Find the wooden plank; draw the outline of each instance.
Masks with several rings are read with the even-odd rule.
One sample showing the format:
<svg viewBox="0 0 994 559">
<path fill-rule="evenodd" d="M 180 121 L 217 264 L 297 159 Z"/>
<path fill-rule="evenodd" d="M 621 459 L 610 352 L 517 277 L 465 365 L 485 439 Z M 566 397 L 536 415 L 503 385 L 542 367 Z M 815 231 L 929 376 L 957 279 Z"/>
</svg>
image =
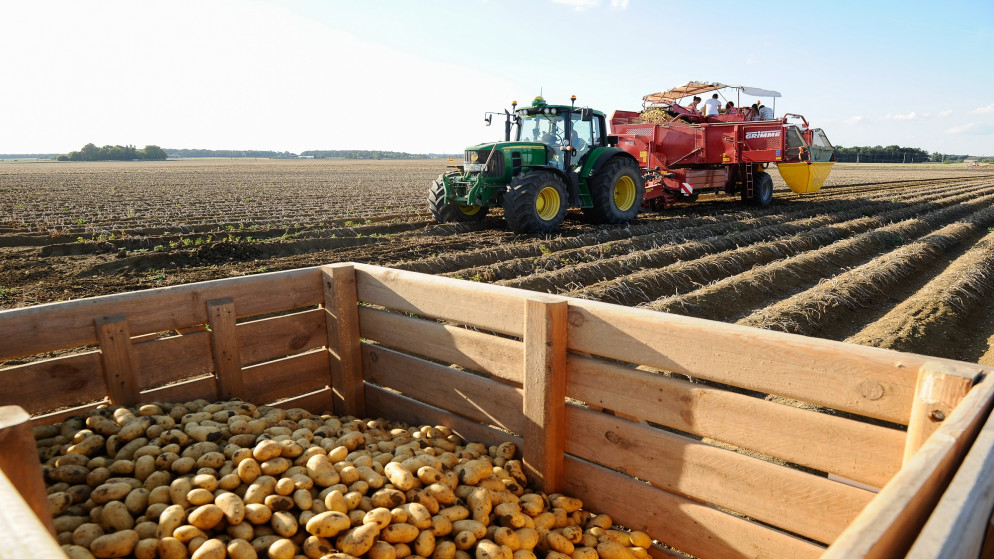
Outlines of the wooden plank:
<svg viewBox="0 0 994 559">
<path fill-rule="evenodd" d="M 97 350 L 84 353 L 15 366 L 0 370 L 0 405 L 19 405 L 32 415 L 63 407 L 105 399 L 108 391 L 102 374 L 101 354 Z"/>
<path fill-rule="evenodd" d="M 531 296 L 533 292 L 412 272 L 356 264 L 356 273 L 359 299 L 365 302 L 426 317 L 465 324 L 493 332 L 521 337 L 524 325 L 521 310 L 521 299 Z"/>
<path fill-rule="evenodd" d="M 245 400 L 252 402 L 273 401 L 321 389 L 327 387 L 329 375 L 327 354 L 323 349 L 303 354 L 284 358 L 248 367 L 243 369 Z"/>
<path fill-rule="evenodd" d="M 519 341 L 426 320 L 414 318 L 399 314 L 361 306 L 359 310 L 360 334 L 363 338 L 375 341 L 382 345 L 437 361 L 453 364 L 475 371 L 490 374 L 517 383 L 523 382 L 523 344 Z"/>
<path fill-rule="evenodd" d="M 519 449 L 523 448 L 521 438 L 509 433 L 461 417 L 440 409 L 373 385 L 365 384 L 368 417 L 375 418 L 380 417 L 405 422 L 412 426 L 427 425 L 445 425 L 466 441 L 483 443 L 489 445 L 512 441 Z"/>
<path fill-rule="evenodd" d="M 570 354 L 567 358 L 567 396 L 603 408 L 618 410 L 645 420 L 702 437 L 709 438 L 837 475 L 880 488 L 900 469 L 905 436 L 901 431 L 782 404 L 586 357 Z"/>
<path fill-rule="evenodd" d="M 127 321 L 124 314 L 95 318 L 94 324 L 99 344 L 108 399 L 112 405 L 133 406 L 138 400 L 139 389 L 135 374 L 134 361 L 131 354 L 131 338 Z"/>
<path fill-rule="evenodd" d="M 355 270 L 351 264 L 336 264 L 321 268 L 324 288 L 324 307 L 326 311 L 326 324 L 330 363 L 330 384 L 336 396 L 334 410 L 339 415 L 365 416 L 365 409 L 360 346 L 360 332 Z"/>
<path fill-rule="evenodd" d="M 217 377 L 217 400 L 223 400 L 246 397 L 241 372 L 241 361 L 239 340 L 236 330 L 236 315 L 233 301 L 230 297 L 212 300 L 207 302 L 208 321 L 210 325 L 210 335 L 215 376 Z"/>
<path fill-rule="evenodd" d="M 182 329 L 207 322 L 206 301 L 226 297 L 233 298 L 243 316 L 251 316 L 303 307 L 319 303 L 322 297 L 319 268 L 315 267 L 194 283 L 22 308 L 0 311 L 0 338 L 6 342 L 0 349 L 0 360 L 98 343 L 93 322 L 94 317 L 127 313 L 131 332 L 137 335 Z"/>
<path fill-rule="evenodd" d="M 1 406 L 0 411 L 0 470 L 24 500 L 37 518 L 52 536 L 56 535 L 52 517 L 47 500 L 47 493 L 29 414 L 20 406 Z M 0 497 L 0 503 L 4 503 L 3 509 L 8 505 L 8 500 Z"/>
<path fill-rule="evenodd" d="M 786 397 L 906 425 L 909 419 L 917 370 L 926 362 L 936 358 L 734 325 L 694 318 L 623 307 L 592 301 L 570 299 L 569 346 L 571 350 L 616 359 Z M 991 368 L 939 359 L 965 375 L 975 375 Z"/>
<path fill-rule="evenodd" d="M 0 500 L 3 504 L 0 508 L 0 539 L 3 543 L 3 548 L 0 554 L 3 558 L 65 559 L 66 555 L 62 550 L 47 528 L 34 513 L 8 478 L 0 472 Z"/>
<path fill-rule="evenodd" d="M 520 434 L 524 427 L 524 417 L 521 411 L 523 403 L 523 390 L 500 382 L 424 360 L 385 348 L 363 343 L 362 363 L 366 381 L 397 391 L 409 397 L 466 417 L 474 421 L 490 424 Z"/>
<path fill-rule="evenodd" d="M 308 351 L 326 346 L 328 341 L 324 309 L 311 309 L 287 315 L 240 323 L 237 328 L 242 366 L 249 365 Z"/>
<path fill-rule="evenodd" d="M 985 533 L 990 536 L 989 524 L 994 506 L 994 418 L 989 415 L 983 427 L 955 475 L 909 551 L 907 559 L 975 559 L 980 557 L 985 543 Z"/>
<path fill-rule="evenodd" d="M 903 557 L 910 547 L 947 486 L 960 462 L 990 412 L 994 399 L 994 383 L 989 380 L 977 384 L 938 429 L 828 549 L 824 559 L 840 559 L 853 557 L 880 558 Z"/>
<path fill-rule="evenodd" d="M 140 398 L 140 403 L 164 402 L 186 402 L 198 399 L 204 399 L 210 401 L 214 400 L 217 394 L 216 379 L 213 375 L 208 375 L 189 379 L 184 381 L 152 389 L 141 393 Z"/>
<path fill-rule="evenodd" d="M 140 389 L 145 390 L 175 382 L 187 378 L 210 373 L 214 370 L 210 334 L 207 330 L 202 329 L 196 333 L 157 339 L 132 345 Z"/>
<path fill-rule="evenodd" d="M 295 396 L 285 399 L 266 403 L 269 405 L 285 409 L 296 408 L 304 409 L 316 414 L 332 414 L 333 404 L 333 391 L 330 387 L 301 395 Z"/>
<path fill-rule="evenodd" d="M 566 452 L 648 482 L 660 488 L 746 516 L 802 536 L 827 544 L 835 539 L 876 494 L 871 492 L 714 446 L 600 412 L 572 405 L 567 407 L 567 425 Z"/>
<path fill-rule="evenodd" d="M 973 376 L 965 377 L 956 373 L 957 371 L 941 363 L 929 362 L 922 366 L 919 371 L 908 429 L 903 461 L 907 463 L 924 443 L 938 428 L 942 422 L 968 393 L 974 382 Z"/>
<path fill-rule="evenodd" d="M 568 455 L 565 461 L 565 492 L 582 500 L 585 510 L 609 514 L 615 523 L 630 529 L 644 531 L 657 541 L 697 557 L 706 558 L 773 558 L 798 559 L 818 557 L 825 549 L 820 546 L 657 488 L 627 476 Z"/>
<path fill-rule="evenodd" d="M 566 338 L 567 303 L 561 299 L 537 297 L 524 301 L 524 394 L 523 467 L 531 485 L 548 493 L 560 491 L 563 481 L 563 467 L 565 434 Z"/>
</svg>

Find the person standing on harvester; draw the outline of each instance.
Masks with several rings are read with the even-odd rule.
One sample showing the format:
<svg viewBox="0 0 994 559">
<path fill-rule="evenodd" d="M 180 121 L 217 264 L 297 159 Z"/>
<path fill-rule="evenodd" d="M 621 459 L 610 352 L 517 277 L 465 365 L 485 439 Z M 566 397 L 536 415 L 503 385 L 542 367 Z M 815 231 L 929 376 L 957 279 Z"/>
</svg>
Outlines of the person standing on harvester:
<svg viewBox="0 0 994 559">
<path fill-rule="evenodd" d="M 712 95 L 712 98 L 704 102 L 704 106 L 702 112 L 706 116 L 717 116 L 721 105 L 718 99 L 718 94 L 716 93 Z"/>
</svg>

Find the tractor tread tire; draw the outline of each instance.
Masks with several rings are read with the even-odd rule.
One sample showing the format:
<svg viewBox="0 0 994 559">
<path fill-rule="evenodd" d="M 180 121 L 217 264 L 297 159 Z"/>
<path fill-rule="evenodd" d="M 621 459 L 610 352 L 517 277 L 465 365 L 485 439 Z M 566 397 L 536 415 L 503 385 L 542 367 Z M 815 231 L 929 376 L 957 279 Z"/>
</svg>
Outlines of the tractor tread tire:
<svg viewBox="0 0 994 559">
<path fill-rule="evenodd" d="M 565 218 L 567 210 L 567 189 L 563 179 L 551 172 L 539 170 L 521 174 L 513 178 L 509 183 L 507 192 L 503 195 L 503 206 L 505 216 L 509 229 L 517 233 L 551 233 L 559 227 Z M 559 194 L 560 206 L 553 218 L 546 220 L 539 215 L 536 206 L 536 201 L 541 191 L 548 187 L 554 187 Z"/>
<path fill-rule="evenodd" d="M 772 178 L 767 172 L 758 172 L 754 174 L 753 193 L 752 197 L 748 198 L 744 197 L 744 201 L 748 204 L 760 207 L 768 207 L 772 200 L 774 186 Z"/>
<path fill-rule="evenodd" d="M 455 204 L 446 202 L 445 197 L 445 189 L 443 181 L 443 175 L 439 175 L 432 183 L 428 195 L 428 207 L 434 217 L 439 223 L 454 222 L 472 222 L 481 220 L 488 214 L 488 206 L 481 206 L 475 214 L 466 214 Z"/>
<path fill-rule="evenodd" d="M 637 165 L 633 162 L 623 158 L 615 158 L 610 161 L 593 176 L 590 181 L 590 195 L 594 206 L 587 208 L 582 208 L 582 212 L 591 221 L 595 223 L 618 224 L 628 223 L 636 218 L 643 202 L 644 194 L 644 181 Z M 614 195 L 617 183 L 621 177 L 627 175 L 634 181 L 636 190 L 634 203 L 625 212 L 618 208 Z"/>
</svg>

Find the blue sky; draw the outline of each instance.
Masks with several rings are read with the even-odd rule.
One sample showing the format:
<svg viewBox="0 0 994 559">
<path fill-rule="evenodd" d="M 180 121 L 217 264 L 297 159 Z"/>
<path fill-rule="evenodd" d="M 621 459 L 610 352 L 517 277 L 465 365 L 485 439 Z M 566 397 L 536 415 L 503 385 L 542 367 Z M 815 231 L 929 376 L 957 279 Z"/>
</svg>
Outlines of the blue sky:
<svg viewBox="0 0 994 559">
<path fill-rule="evenodd" d="M 502 126 L 484 127 L 483 112 L 528 102 L 541 90 L 549 102 L 565 101 L 574 93 L 579 103 L 606 111 L 639 109 L 644 95 L 693 80 L 738 84 L 780 91 L 776 112 L 801 113 L 838 145 L 898 145 L 956 154 L 994 155 L 994 0 L 956 1 L 710 2 L 702 3 L 636 0 L 486 0 L 272 1 L 218 0 L 158 2 L 110 1 L 41 1 L 5 5 L 0 20 L 0 77 L 0 153 L 69 152 L 88 142 L 178 148 L 303 150 L 314 149 L 383 149 L 413 152 L 461 152 L 464 146 L 501 135 Z"/>
</svg>

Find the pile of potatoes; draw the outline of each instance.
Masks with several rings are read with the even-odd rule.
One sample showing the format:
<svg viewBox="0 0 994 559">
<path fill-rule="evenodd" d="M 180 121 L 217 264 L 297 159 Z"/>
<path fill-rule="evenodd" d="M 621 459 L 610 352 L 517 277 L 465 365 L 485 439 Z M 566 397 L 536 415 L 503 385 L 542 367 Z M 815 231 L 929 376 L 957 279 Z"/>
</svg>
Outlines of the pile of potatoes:
<svg viewBox="0 0 994 559">
<path fill-rule="evenodd" d="M 435 559 L 647 559 L 651 539 L 644 533 L 612 529 L 611 517 L 584 512 L 581 501 L 564 495 L 530 491 L 513 443 L 490 446 L 465 442 L 445 427 L 413 427 L 380 419 L 364 420 L 254 405 L 237 400 L 215 403 L 200 400 L 181 404 L 155 403 L 133 408 L 107 407 L 51 425 L 34 428 L 59 543 L 70 559 L 133 557 L 137 559 L 221 559 L 225 558 L 316 559 L 400 559 L 413 556 Z"/>
</svg>

